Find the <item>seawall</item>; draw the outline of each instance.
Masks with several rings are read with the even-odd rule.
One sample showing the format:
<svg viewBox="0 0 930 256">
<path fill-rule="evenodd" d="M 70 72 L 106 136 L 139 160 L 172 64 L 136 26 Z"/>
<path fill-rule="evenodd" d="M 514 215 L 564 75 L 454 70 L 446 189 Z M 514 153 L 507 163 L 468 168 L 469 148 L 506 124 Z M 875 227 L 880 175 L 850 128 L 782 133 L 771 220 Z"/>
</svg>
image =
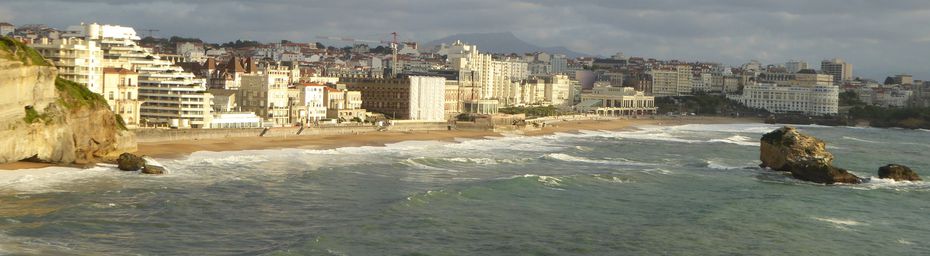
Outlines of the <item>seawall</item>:
<svg viewBox="0 0 930 256">
<path fill-rule="evenodd" d="M 341 126 L 307 127 L 302 130 L 298 127 L 290 127 L 270 128 L 266 130 L 262 128 L 245 129 L 135 129 L 136 141 L 141 143 L 150 142 L 182 141 L 191 140 L 233 138 L 262 137 L 316 136 L 329 136 L 336 135 L 357 134 L 378 131 L 379 127 L 371 125 L 361 125 L 357 126 Z M 449 128 L 447 122 L 399 122 L 386 128 L 387 130 L 404 132 L 413 131 L 435 131 L 446 130 Z"/>
</svg>

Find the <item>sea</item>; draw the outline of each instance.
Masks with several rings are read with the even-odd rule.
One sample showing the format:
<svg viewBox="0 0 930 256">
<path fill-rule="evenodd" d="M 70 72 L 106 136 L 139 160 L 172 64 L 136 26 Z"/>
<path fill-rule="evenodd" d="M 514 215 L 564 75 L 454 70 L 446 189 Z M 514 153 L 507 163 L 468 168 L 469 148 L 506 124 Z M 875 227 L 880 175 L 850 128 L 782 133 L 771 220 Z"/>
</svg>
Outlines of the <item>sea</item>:
<svg viewBox="0 0 930 256">
<path fill-rule="evenodd" d="M 798 126 L 801 132 L 825 139 L 837 165 L 869 180 L 858 185 L 822 185 L 797 180 L 784 174 L 759 168 L 759 138 L 780 126 L 765 124 L 693 124 L 674 126 L 641 126 L 629 131 L 585 131 L 530 137 L 515 134 L 450 142 L 409 141 L 379 146 L 351 147 L 321 150 L 285 149 L 224 152 L 199 152 L 180 159 L 155 159 L 169 169 L 168 175 L 154 176 L 119 171 L 110 164 L 88 169 L 54 168 L 0 172 L 0 254 L 17 255 L 930 255 L 930 185 L 926 182 L 898 182 L 876 178 L 878 167 L 894 162 L 912 167 L 925 178 L 930 178 L 930 131 L 844 127 Z"/>
</svg>

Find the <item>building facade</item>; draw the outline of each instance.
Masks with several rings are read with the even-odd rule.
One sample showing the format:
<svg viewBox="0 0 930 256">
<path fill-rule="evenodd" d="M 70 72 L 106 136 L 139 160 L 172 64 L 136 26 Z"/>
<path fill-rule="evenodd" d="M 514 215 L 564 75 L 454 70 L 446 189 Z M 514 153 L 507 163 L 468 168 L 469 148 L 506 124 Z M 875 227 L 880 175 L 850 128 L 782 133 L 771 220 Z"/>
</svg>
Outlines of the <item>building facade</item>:
<svg viewBox="0 0 930 256">
<path fill-rule="evenodd" d="M 772 83 L 754 83 L 745 87 L 742 94 L 730 95 L 727 97 L 749 107 L 763 109 L 773 113 L 795 113 L 815 116 L 836 115 L 838 111 L 839 86 L 825 84 L 813 86 L 792 86 L 780 85 Z"/>
<path fill-rule="evenodd" d="M 342 80 L 350 91 L 360 91 L 362 100 L 362 107 L 370 111 L 381 113 L 393 119 L 430 121 L 438 121 L 445 120 L 445 78 L 438 77 L 410 76 L 405 78 L 389 79 L 357 78 L 347 78 Z"/>
<path fill-rule="evenodd" d="M 692 81 L 692 76 L 691 67 L 687 65 L 676 65 L 674 66 L 657 67 L 650 70 L 650 73 L 652 77 L 652 95 L 656 97 L 681 96 L 690 96 L 693 90 Z"/>
<path fill-rule="evenodd" d="M 827 60 L 822 61 L 821 66 L 821 71 L 826 74 L 832 75 L 833 77 L 834 84 L 839 84 L 844 81 L 853 80 L 853 68 L 852 64 L 846 62 L 842 59 L 836 58 L 835 59 Z"/>
<path fill-rule="evenodd" d="M 599 115 L 620 116 L 628 116 L 651 115 L 656 114 L 655 97 L 646 95 L 641 91 L 637 91 L 633 88 L 627 87 L 595 87 L 588 93 L 581 93 L 581 102 L 576 106 L 576 110 L 587 113 L 595 113 Z"/>
<path fill-rule="evenodd" d="M 103 93 L 102 88 L 103 52 L 96 42 L 75 37 L 55 39 L 43 38 L 35 40 L 29 46 L 34 48 L 44 57 L 54 63 L 59 72 L 59 77 L 84 85 L 91 91 L 99 94 Z"/>
<path fill-rule="evenodd" d="M 119 68 L 103 68 L 102 94 L 113 112 L 117 114 L 121 117 L 128 128 L 134 128 L 139 126 L 141 117 L 141 106 L 143 102 L 139 100 L 138 73 L 131 70 Z"/>
</svg>

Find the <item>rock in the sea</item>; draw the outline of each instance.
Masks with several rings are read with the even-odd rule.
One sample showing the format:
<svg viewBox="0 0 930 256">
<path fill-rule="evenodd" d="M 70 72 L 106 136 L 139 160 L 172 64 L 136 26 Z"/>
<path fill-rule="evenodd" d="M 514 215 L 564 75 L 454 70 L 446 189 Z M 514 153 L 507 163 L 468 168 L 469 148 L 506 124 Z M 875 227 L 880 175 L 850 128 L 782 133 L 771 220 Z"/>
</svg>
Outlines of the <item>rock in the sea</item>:
<svg viewBox="0 0 930 256">
<path fill-rule="evenodd" d="M 793 177 L 802 180 L 825 184 L 844 183 L 853 184 L 857 184 L 862 182 L 860 178 L 848 172 L 847 170 L 816 161 L 811 161 L 793 165 L 794 167 L 790 171 Z"/>
<path fill-rule="evenodd" d="M 893 179 L 896 181 L 920 181 L 922 180 L 916 172 L 906 166 L 894 164 L 890 164 L 879 168 L 878 174 L 880 178 L 885 179 Z"/>
<path fill-rule="evenodd" d="M 762 167 L 768 167 L 774 170 L 783 171 L 790 171 L 791 167 L 790 164 L 803 162 L 816 161 L 831 165 L 833 160 L 833 156 L 830 152 L 826 151 L 826 145 L 822 140 L 799 133 L 795 128 L 786 126 L 764 135 L 761 140 L 761 153 Z"/>
<path fill-rule="evenodd" d="M 814 137 L 802 134 L 792 127 L 786 126 L 766 134 L 761 138 L 761 151 L 760 158 L 762 162 L 761 167 L 767 167 L 777 171 L 791 172 L 794 177 L 803 180 L 825 184 L 842 183 L 861 183 L 861 179 L 841 168 L 832 166 L 833 155 L 827 151 L 825 142 Z"/>
<path fill-rule="evenodd" d="M 144 169 L 143 167 L 142 169 L 142 173 L 147 174 L 163 174 L 167 171 L 166 170 L 165 168 L 161 166 L 151 165 L 145 165 Z"/>
<path fill-rule="evenodd" d="M 130 153 L 122 153 L 117 160 L 118 168 L 124 171 L 136 171 L 140 170 L 144 168 L 146 162 L 144 158 L 135 155 Z"/>
</svg>

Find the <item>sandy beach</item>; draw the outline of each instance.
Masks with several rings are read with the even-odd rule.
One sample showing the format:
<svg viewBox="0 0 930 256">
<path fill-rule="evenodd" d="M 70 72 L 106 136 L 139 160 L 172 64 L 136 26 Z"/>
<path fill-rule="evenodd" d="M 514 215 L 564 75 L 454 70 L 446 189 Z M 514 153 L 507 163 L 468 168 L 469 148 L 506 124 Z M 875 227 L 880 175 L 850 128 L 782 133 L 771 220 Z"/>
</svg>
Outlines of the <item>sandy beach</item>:
<svg viewBox="0 0 930 256">
<path fill-rule="evenodd" d="M 375 132 L 352 135 L 278 137 L 248 137 L 178 141 L 154 142 L 139 143 L 137 154 L 160 158 L 175 158 L 184 157 L 194 152 L 207 151 L 217 152 L 287 148 L 322 149 L 345 147 L 370 146 L 381 146 L 392 143 L 414 140 L 452 141 L 456 138 L 482 138 L 490 136 L 498 136 L 502 134 L 492 131 L 455 130 L 451 131 L 423 131 L 407 132 L 393 131 Z M 512 132 L 529 136 L 537 136 L 546 135 L 558 132 L 576 132 L 580 130 L 616 130 L 629 129 L 635 126 L 650 125 L 716 124 L 725 123 L 757 123 L 762 121 L 754 118 L 702 117 L 683 117 L 677 118 L 600 120 L 568 121 L 555 123 L 538 130 Z M 0 170 L 10 170 L 44 168 L 53 165 L 40 163 L 16 162 L 17 163 L 0 164 Z"/>
</svg>

